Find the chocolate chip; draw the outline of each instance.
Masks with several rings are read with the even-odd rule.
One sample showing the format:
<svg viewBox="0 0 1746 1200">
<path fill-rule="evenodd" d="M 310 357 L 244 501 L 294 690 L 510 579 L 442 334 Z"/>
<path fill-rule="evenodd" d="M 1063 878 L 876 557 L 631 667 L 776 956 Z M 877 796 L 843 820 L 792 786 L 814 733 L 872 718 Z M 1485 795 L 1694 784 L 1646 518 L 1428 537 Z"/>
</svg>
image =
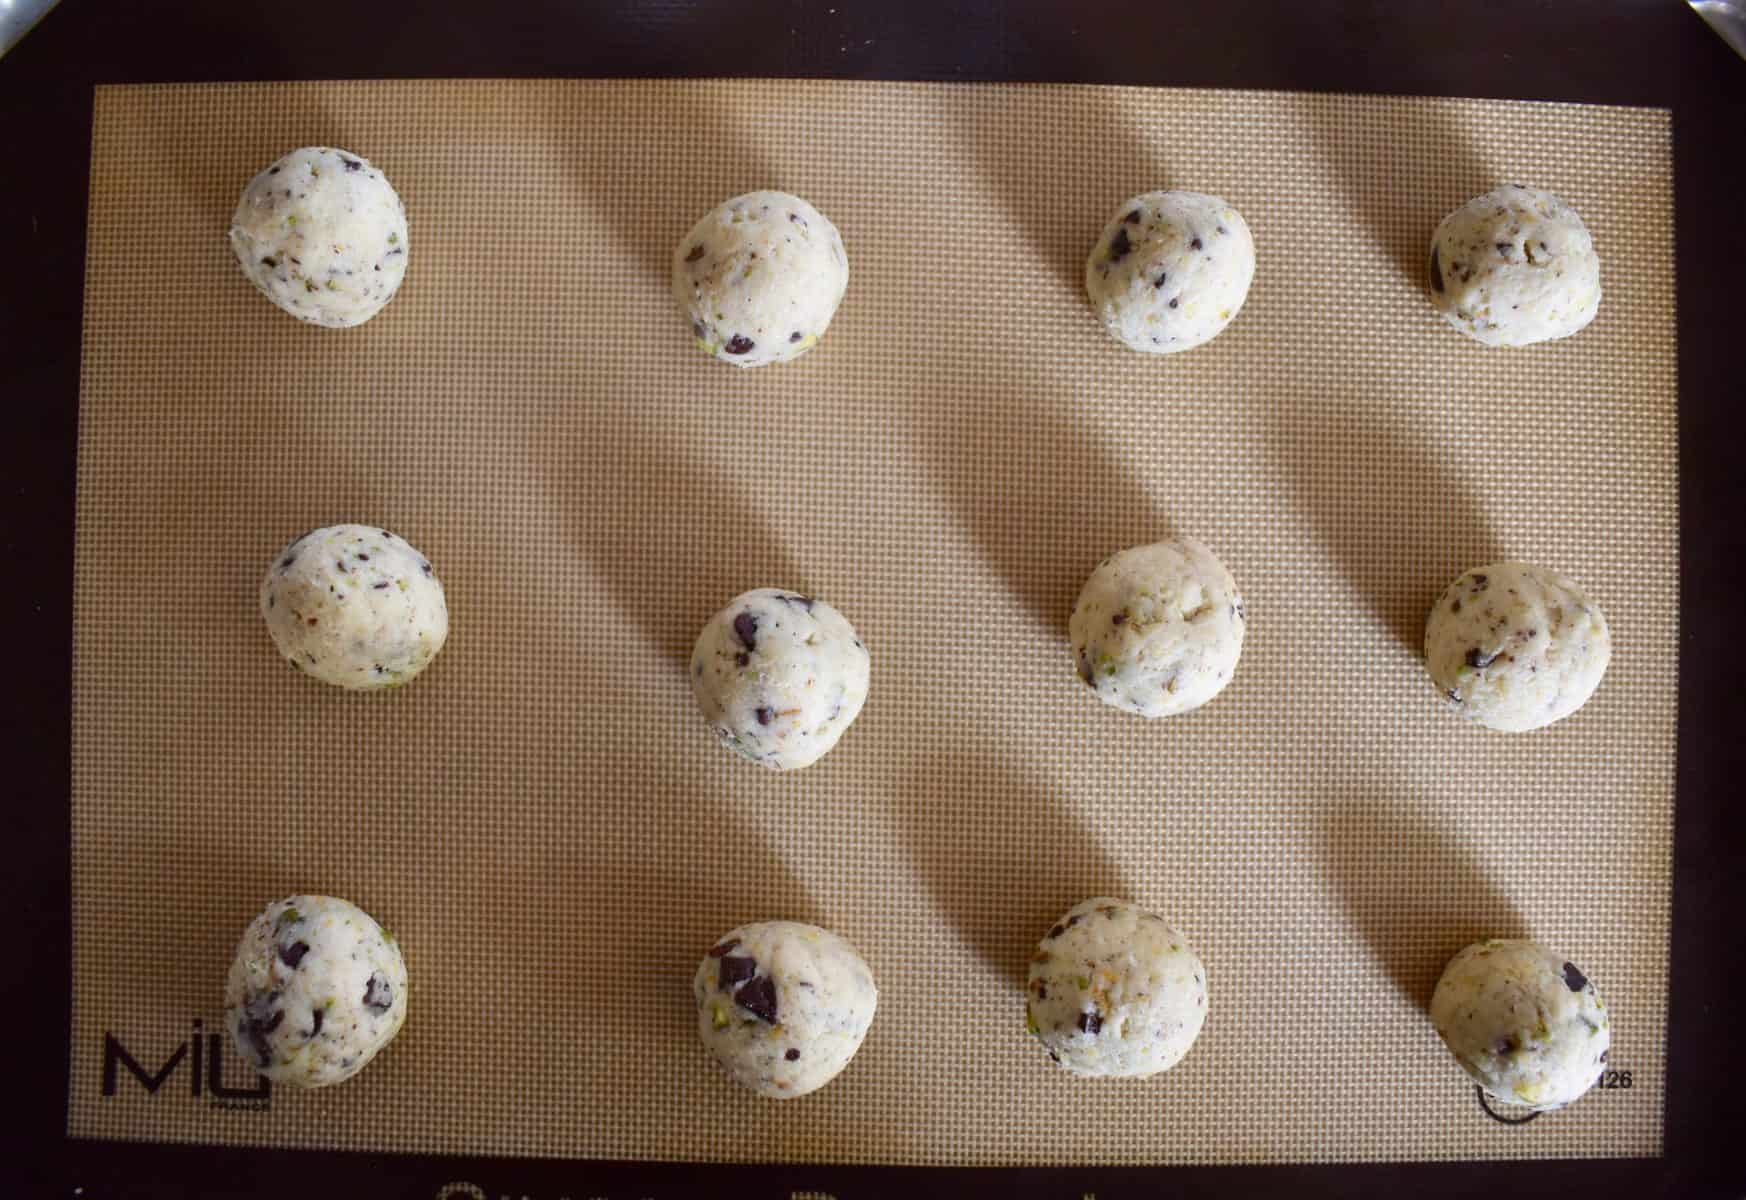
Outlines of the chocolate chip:
<svg viewBox="0 0 1746 1200">
<path fill-rule="evenodd" d="M 295 563 L 297 555 L 293 554 L 284 558 L 279 565 L 282 570 L 287 569 Z"/>
<path fill-rule="evenodd" d="M 1080 1012 L 1077 1021 L 1077 1026 L 1082 1031 L 1094 1035 L 1100 1031 L 1103 1023 L 1101 1016 L 1091 1012 Z"/>
<path fill-rule="evenodd" d="M 1500 256 L 1507 261 L 1510 257 L 1510 253 L 1513 248 L 1511 244 L 1506 242 L 1495 243 L 1495 248 Z"/>
<path fill-rule="evenodd" d="M 741 651 L 736 656 L 736 664 L 739 668 L 744 669 L 749 665 L 750 657 L 748 653 Z"/>
<path fill-rule="evenodd" d="M 728 341 L 724 349 L 725 353 L 732 355 L 743 355 L 754 349 L 756 343 L 742 335 L 737 334 Z"/>
<path fill-rule="evenodd" d="M 263 257 L 260 261 L 262 265 L 266 266 L 271 269 L 277 269 L 278 263 L 276 259 L 269 257 Z"/>
<path fill-rule="evenodd" d="M 274 166 L 269 169 L 269 175 L 274 175 L 279 174 L 282 168 L 278 166 Z"/>
<path fill-rule="evenodd" d="M 313 1011 L 313 1023 L 308 1035 L 308 1039 L 313 1039 L 318 1036 L 322 1028 L 325 1017 L 325 1009 L 318 1008 Z"/>
<path fill-rule="evenodd" d="M 1484 654 L 1477 648 L 1471 648 L 1467 653 L 1465 660 L 1468 666 L 1482 670 L 1490 666 L 1499 656 L 1499 652 L 1494 652 L 1490 654 Z"/>
<path fill-rule="evenodd" d="M 747 651 L 756 650 L 756 631 L 758 627 L 758 620 L 756 616 L 748 611 L 736 615 L 732 623 L 735 635 Z"/>
<path fill-rule="evenodd" d="M 741 944 L 739 938 L 731 938 L 714 946 L 708 952 L 708 956 L 714 958 L 721 958 L 734 948 Z"/>
<path fill-rule="evenodd" d="M 1050 1060 L 1057 1063 L 1061 1061 L 1058 1055 L 1055 1051 L 1051 1050 L 1048 1052 Z"/>
<path fill-rule="evenodd" d="M 692 248 L 684 260 L 687 263 L 693 263 L 699 261 L 706 253 L 704 246 L 700 243 Z"/>
<path fill-rule="evenodd" d="M 351 172 L 359 170 L 362 164 L 357 160 L 348 158 L 342 155 L 341 160 L 346 171 Z"/>
<path fill-rule="evenodd" d="M 1079 676 L 1084 683 L 1095 688 L 1096 684 L 1093 672 L 1088 658 L 1085 652 L 1081 651 L 1078 657 L 1077 669 Z"/>
<path fill-rule="evenodd" d="M 767 726 L 771 724 L 775 714 L 771 708 L 765 707 L 758 707 L 755 711 L 755 716 L 759 724 L 763 726 Z"/>
<path fill-rule="evenodd" d="M 1161 272 L 1154 281 L 1153 285 L 1155 289 L 1161 289 L 1165 284 L 1167 280 L 1167 273 Z"/>
<path fill-rule="evenodd" d="M 388 980 L 379 973 L 373 973 L 369 979 L 362 1001 L 365 1008 L 380 1013 L 386 1012 L 392 1006 L 393 1000 L 392 987 Z"/>
<path fill-rule="evenodd" d="M 1607 1062 L 1608 1056 L 1608 1051 L 1603 1050 L 1599 1056 L 1598 1062 L 1602 1063 Z"/>
<path fill-rule="evenodd" d="M 1142 212 L 1137 209 L 1127 213 L 1123 219 L 1124 223 L 1131 224 L 1139 224 L 1142 218 Z"/>
<path fill-rule="evenodd" d="M 797 331 L 792 332 L 789 341 L 791 344 L 801 342 L 804 336 L 801 331 L 795 330 Z"/>
<path fill-rule="evenodd" d="M 730 990 L 737 985 L 743 984 L 754 977 L 756 972 L 756 962 L 753 958 L 742 955 L 730 955 L 721 957 L 718 972 L 718 987 L 724 990 Z"/>
<path fill-rule="evenodd" d="M 1476 591 L 1484 590 L 1489 584 L 1489 577 L 1485 574 L 1474 574 L 1472 578 Z"/>
<path fill-rule="evenodd" d="M 269 1035 L 278 1029 L 284 1020 L 284 1010 L 272 1011 L 273 1006 L 279 997 L 277 992 L 253 1000 L 248 1003 L 238 1021 L 238 1034 L 247 1042 L 257 1068 L 265 1068 L 273 1059 Z"/>
<path fill-rule="evenodd" d="M 1458 596 L 1452 601 L 1451 610 L 1450 608 L 1451 613 L 1459 613 L 1461 610 L 1461 601 Z"/>
<path fill-rule="evenodd" d="M 1431 254 L 1430 265 L 1431 283 L 1434 291 L 1441 293 L 1445 290 L 1440 261 L 1440 248 L 1434 244 Z"/>
<path fill-rule="evenodd" d="M 1169 302 L 1168 307 L 1172 309 L 1177 309 L 1179 302 L 1179 298 L 1172 298 Z"/>
<path fill-rule="evenodd" d="M 1065 931 L 1065 926 L 1061 924 L 1057 924 L 1048 932 L 1047 937 L 1051 939 L 1061 936 Z"/>
<path fill-rule="evenodd" d="M 1222 236 L 1228 234 L 1228 230 L 1222 225 L 1217 225 L 1216 230 L 1217 234 Z"/>
<path fill-rule="evenodd" d="M 1132 247 L 1125 227 L 1119 229 L 1109 245 L 1108 258 L 1110 262 L 1118 262 L 1130 252 Z"/>
<path fill-rule="evenodd" d="M 426 561 L 422 561 L 420 565 L 422 573 L 427 576 L 432 576 L 432 566 L 430 562 Z"/>
<path fill-rule="evenodd" d="M 279 947 L 278 953 L 281 960 L 288 966 L 294 969 L 298 967 L 300 963 L 310 948 L 307 942 L 299 940 L 289 945 Z"/>
<path fill-rule="evenodd" d="M 1518 1049 L 1518 1045 L 1514 1036 L 1507 1036 L 1498 1040 L 1494 1047 L 1494 1053 L 1500 1057 L 1511 1053 Z"/>
<path fill-rule="evenodd" d="M 796 1048 L 790 1048 L 784 1053 L 785 1060 L 790 1062 L 797 1061 L 800 1057 L 800 1051 Z"/>
<path fill-rule="evenodd" d="M 769 976 L 761 976 L 744 983 L 735 993 L 735 1003 L 766 1023 L 773 1025 L 777 1022 L 777 1000 L 774 982 Z M 724 964 L 732 960 L 723 959 Z"/>
<path fill-rule="evenodd" d="M 790 220 L 798 224 L 803 228 L 809 228 L 808 224 L 805 219 L 791 211 L 787 214 Z"/>
<path fill-rule="evenodd" d="M 391 586 L 388 582 L 384 581 L 372 585 L 372 590 L 385 590 Z"/>
<path fill-rule="evenodd" d="M 1112 625 L 1117 626 L 1125 624 L 1129 618 L 1127 613 L 1123 612 L 1115 614 L 1112 618 Z"/>
<path fill-rule="evenodd" d="M 1190 241 L 1190 249 L 1198 251 L 1204 248 L 1203 240 L 1197 235 Z"/>
<path fill-rule="evenodd" d="M 1069 918 L 1066 923 L 1069 928 L 1078 924 L 1084 919 L 1085 914 L 1076 914 Z"/>
<path fill-rule="evenodd" d="M 1562 965 L 1564 980 L 1568 989 L 1574 992 L 1581 992 L 1589 982 L 1575 965 L 1567 961 Z"/>
</svg>

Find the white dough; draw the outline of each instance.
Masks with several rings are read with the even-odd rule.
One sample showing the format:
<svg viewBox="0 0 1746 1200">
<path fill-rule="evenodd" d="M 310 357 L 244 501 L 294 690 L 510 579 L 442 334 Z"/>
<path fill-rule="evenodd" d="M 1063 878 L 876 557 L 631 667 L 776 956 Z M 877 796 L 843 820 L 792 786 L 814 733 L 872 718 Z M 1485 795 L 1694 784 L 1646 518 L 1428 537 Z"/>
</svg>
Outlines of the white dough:
<svg viewBox="0 0 1746 1200">
<path fill-rule="evenodd" d="M 672 262 L 672 293 L 688 320 L 700 349 L 735 366 L 753 367 L 792 360 L 813 347 L 824 334 L 842 300 L 848 281 L 848 263 L 841 236 L 832 222 L 805 200 L 783 192 L 761 191 L 735 197 L 700 219 L 675 249 Z"/>
<path fill-rule="evenodd" d="M 1151 719 L 1187 712 L 1210 701 L 1230 682 L 1240 656 L 1245 630 L 1244 605 L 1232 575 L 1205 546 L 1189 537 L 1123 550 L 1100 563 L 1082 589 L 1068 627 L 1080 678 L 1107 704 Z"/>
<path fill-rule="evenodd" d="M 692 656 L 692 686 L 706 721 L 726 746 L 753 762 L 778 770 L 806 767 L 830 750 L 858 715 L 868 695 L 871 657 L 848 620 L 824 601 L 780 589 L 754 589 L 735 598 L 702 629 Z"/>
<path fill-rule="evenodd" d="M 269 905 L 244 932 L 226 983 L 226 1022 L 243 1057 L 274 1082 L 314 1088 L 339 1083 L 360 1071 L 400 1030 L 407 1011 L 407 973 L 399 945 L 367 913 L 341 898 L 301 894 Z"/>
<path fill-rule="evenodd" d="M 230 243 L 244 273 L 275 305 L 301 320 L 335 329 L 356 326 L 372 318 L 394 296 L 404 277 L 409 253 L 408 227 L 403 203 L 384 175 L 365 158 L 328 147 L 307 147 L 289 153 L 256 176 L 244 192 L 230 226 Z"/>
<path fill-rule="evenodd" d="M 260 587 L 260 608 L 275 646 L 294 667 L 324 682 L 351 689 L 377 689 L 403 686 L 425 669 L 447 640 L 448 616 L 443 588 L 426 557 L 395 534 L 374 526 L 340 525 L 315 530 L 291 542 L 268 569 Z"/>
<path fill-rule="evenodd" d="M 1111 336 L 1134 350 L 1161 355 L 1196 347 L 1212 339 L 1236 317 L 1245 300 L 1255 272 L 1257 252 L 1244 217 L 1220 198 L 1188 191 L 1160 191 L 1134 197 L 1109 221 L 1086 262 L 1085 285 L 1091 304 Z"/>
<path fill-rule="evenodd" d="M 1458 713 L 1491 729 L 1513 732 L 1540 728 L 1575 713 L 1594 694 L 1611 659 L 1610 629 L 1600 609 L 1579 587 L 1560 576 L 1520 562 L 1502 562 L 1471 570 L 1450 584 L 1434 606 L 1426 624 L 1424 655 L 1433 682 Z"/>
<path fill-rule="evenodd" d="M 1073 907 L 1043 938 L 1029 968 L 1026 1026 L 1064 1070 L 1080 1076 L 1145 1076 L 1168 1070 L 1184 1057 L 1200 1033 L 1209 1009 L 1205 969 L 1183 936 L 1158 917 L 1124 901 L 1097 896 Z"/>
<path fill-rule="evenodd" d="M 1430 270 L 1433 303 L 1450 325 L 1488 346 L 1520 346 L 1573 335 L 1595 318 L 1601 296 L 1599 260 L 1589 233 L 1577 212 L 1549 192 L 1509 184 L 1470 201 L 1444 218 L 1432 240 Z"/>
<path fill-rule="evenodd" d="M 1430 1013 L 1437 1032 L 1464 1070 L 1495 1100 L 1540 1111 L 1561 1108 L 1580 1098 L 1601 1077 L 1610 1043 L 1610 1021 L 1594 986 L 1575 965 L 1527 940 L 1490 940 L 1465 947 L 1447 966 L 1433 994 Z"/>
<path fill-rule="evenodd" d="M 837 935 L 813 925 L 788 921 L 767 921 L 745 925 L 726 934 L 702 959 L 693 982 L 702 1043 L 739 1083 L 771 1099 L 789 1099 L 813 1092 L 840 1073 L 861 1046 L 874 1017 L 878 995 L 870 970 L 853 946 Z"/>
</svg>

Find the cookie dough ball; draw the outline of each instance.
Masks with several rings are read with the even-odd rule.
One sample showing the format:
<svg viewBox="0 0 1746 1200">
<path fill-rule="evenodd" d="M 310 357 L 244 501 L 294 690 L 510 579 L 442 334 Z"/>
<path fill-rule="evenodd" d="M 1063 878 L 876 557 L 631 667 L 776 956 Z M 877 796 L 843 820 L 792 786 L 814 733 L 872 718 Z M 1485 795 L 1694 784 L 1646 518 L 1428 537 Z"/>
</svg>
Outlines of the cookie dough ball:
<svg viewBox="0 0 1746 1200">
<path fill-rule="evenodd" d="M 706 721 L 726 746 L 749 760 L 777 770 L 802 768 L 815 762 L 835 745 L 865 705 L 870 683 L 870 656 L 849 621 L 826 602 L 778 588 L 748 591 L 727 604 L 702 630 L 692 656 L 692 686 Z"/>
<path fill-rule="evenodd" d="M 1245 630 L 1245 610 L 1232 575 L 1206 547 L 1192 538 L 1182 537 L 1122 551 L 1101 562 L 1082 589 L 1068 627 L 1080 678 L 1107 704 L 1151 719 L 1190 711 L 1213 699 L 1230 681 L 1240 656 Z"/>
<path fill-rule="evenodd" d="M 1158 917 L 1123 901 L 1098 896 L 1073 907 L 1042 939 L 1028 969 L 1027 1026 L 1063 1070 L 1082 1076 L 1145 1076 L 1168 1070 L 1184 1057 L 1200 1033 L 1209 1008 L 1205 969 L 1183 936 Z"/>
<path fill-rule="evenodd" d="M 233 218 L 229 239 L 242 271 L 276 306 L 306 322 L 334 328 L 358 326 L 378 313 L 396 293 L 405 275 L 409 243 L 404 204 L 384 175 L 363 157 L 327 147 L 308 147 L 291 152 L 258 174 L 245 190 Z"/>
<path fill-rule="evenodd" d="M 341 898 L 301 894 L 269 905 L 245 931 L 227 980 L 225 1019 L 240 1052 L 259 1072 L 277 1083 L 318 1088 L 342 1082 L 363 1069 L 400 1030 L 407 1010 L 407 972 L 399 946 L 367 913 Z"/>
<path fill-rule="evenodd" d="M 376 689 L 402 686 L 423 671 L 442 647 L 448 634 L 448 616 L 443 588 L 427 558 L 401 538 L 375 526 L 339 525 L 311 531 L 290 543 L 268 569 L 260 588 L 260 608 L 275 646 L 294 667 L 322 681 L 350 689 Z"/>
<path fill-rule="evenodd" d="M 1463 1069 L 1496 1101 L 1540 1111 L 1562 1108 L 1580 1098 L 1601 1076 L 1610 1043 L 1609 1018 L 1594 986 L 1574 964 L 1527 940 L 1490 940 L 1465 947 L 1448 965 L 1434 992 L 1430 1012 L 1436 1030 Z"/>
<path fill-rule="evenodd" d="M 841 1072 L 862 1044 L 873 1019 L 878 996 L 870 969 L 854 947 L 838 935 L 813 925 L 788 921 L 768 921 L 745 925 L 726 934 L 704 957 L 694 978 L 699 1034 L 705 1046 L 740 1084 L 773 1099 L 792 1099 L 820 1088 Z"/>
<path fill-rule="evenodd" d="M 1433 304 L 1454 328 L 1488 346 L 1519 346 L 1571 336 L 1594 320 L 1601 297 L 1599 261 L 1589 232 L 1576 212 L 1550 193 L 1511 184 L 1471 200 L 1445 218 L 1432 238 L 1430 273 Z"/>
<path fill-rule="evenodd" d="M 1241 310 L 1256 269 L 1255 246 L 1243 217 L 1220 198 L 1184 190 L 1145 193 L 1128 201 L 1106 227 L 1086 263 L 1085 282 L 1090 302 L 1110 334 L 1130 349 L 1163 355 L 1199 346 L 1219 334 Z"/>
<path fill-rule="evenodd" d="M 1519 562 L 1503 562 L 1468 571 L 1448 587 L 1433 608 L 1426 624 L 1425 653 L 1428 670 L 1437 688 L 1460 714 L 1491 729 L 1514 732 L 1540 728 L 1575 713 L 1594 694 L 1611 659 L 1610 631 L 1600 609 L 1578 586 L 1553 573 Z"/>
<path fill-rule="evenodd" d="M 790 361 L 813 347 L 823 336 L 847 288 L 848 264 L 841 236 L 831 221 L 806 201 L 786 193 L 765 190 L 732 198 L 697 222 L 675 250 L 672 263 L 672 290 L 702 350 L 740 368 Z"/>
</svg>

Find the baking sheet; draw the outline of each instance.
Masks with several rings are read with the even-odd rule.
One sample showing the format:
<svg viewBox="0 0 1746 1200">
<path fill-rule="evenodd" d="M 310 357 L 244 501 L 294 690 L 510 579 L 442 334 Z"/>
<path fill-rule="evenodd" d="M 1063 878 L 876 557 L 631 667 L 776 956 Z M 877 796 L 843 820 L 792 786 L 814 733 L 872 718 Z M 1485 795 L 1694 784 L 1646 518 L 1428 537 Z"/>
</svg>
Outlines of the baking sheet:
<svg viewBox="0 0 1746 1200">
<path fill-rule="evenodd" d="M 99 88 L 94 133 L 79 466 L 73 781 L 75 981 L 70 1132 L 179 1141 L 649 1159 L 911 1163 L 1152 1163 L 1644 1155 L 1661 1150 L 1678 618 L 1671 127 L 1661 109 L 1176 90 L 786 81 L 426 81 Z M 407 1029 L 366 1073 L 338 1090 L 261 1096 L 220 1033 L 223 976 L 240 930 L 268 899 L 298 890 L 347 895 L 396 930 L 413 974 Z M 1212 1015 L 1188 1059 L 1152 1081 L 1084 1082 L 1058 1072 L 1023 1031 L 1023 964 L 1056 915 L 1094 893 L 1129 895 L 1184 929 L 1208 966 Z M 736 1090 L 696 1043 L 688 979 L 714 937 L 744 920 L 780 915 L 824 923 L 860 946 L 881 983 L 880 1013 L 861 1055 L 822 1093 L 780 1106 Z M 779 776 L 731 759 L 701 727 L 683 670 L 695 631 L 732 594 L 766 583 L 805 589 L 843 608 L 874 651 L 872 699 L 842 745 L 812 770 Z M 1606 683 L 1581 716 L 1533 736 L 1490 735 L 1441 711 L 1416 655 L 1425 608 L 1461 569 L 1511 556 L 1579 579 L 1607 610 L 1617 648 Z M 1615 1014 L 1613 1065 L 1632 1080 L 1521 1128 L 1488 1121 L 1422 1012 L 1444 960 L 1477 936 L 1527 934 L 1580 962 Z M 1175 528 L 1209 542 L 1242 584 L 1250 631 L 1234 685 L 1200 713 L 1152 725 L 1096 704 L 1074 677 L 1064 626 L 1079 585 L 1101 556 Z M 357 519 L 393 528 L 431 556 L 448 589 L 454 633 L 433 669 L 403 693 L 347 696 L 285 670 L 254 612 L 257 577 L 286 539 L 315 524 Z M 308 143 L 339 144 L 381 165 L 409 205 L 409 281 L 380 318 L 347 334 L 308 328 L 274 311 L 238 274 L 222 236 L 241 186 L 277 154 Z M 804 194 L 840 225 L 852 260 L 849 294 L 822 347 L 794 366 L 738 373 L 697 354 L 666 290 L 667 255 L 695 218 L 725 196 L 768 185 Z M 1424 295 L 1422 255 L 1443 212 L 1504 180 L 1551 188 L 1585 215 L 1604 260 L 1601 316 L 1575 340 L 1514 352 L 1484 350 L 1443 327 Z M 1086 310 L 1081 263 L 1103 223 L 1131 193 L 1168 185 L 1224 195 L 1255 229 L 1260 271 L 1242 316 L 1211 345 L 1160 360 L 1123 352 Z"/>
</svg>

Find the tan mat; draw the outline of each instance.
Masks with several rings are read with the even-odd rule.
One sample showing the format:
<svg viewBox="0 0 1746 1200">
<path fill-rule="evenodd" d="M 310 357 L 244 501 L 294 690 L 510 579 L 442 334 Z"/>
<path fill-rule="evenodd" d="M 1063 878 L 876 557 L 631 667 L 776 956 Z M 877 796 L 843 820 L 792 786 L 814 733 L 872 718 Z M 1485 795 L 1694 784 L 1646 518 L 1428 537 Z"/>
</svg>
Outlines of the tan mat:
<svg viewBox="0 0 1746 1200">
<path fill-rule="evenodd" d="M 625 1158 L 970 1163 L 1146 1163 L 1657 1154 L 1662 1138 L 1677 625 L 1675 324 L 1669 114 L 1573 106 L 1156 90 L 793 82 L 410 82 L 100 89 L 96 103 L 79 475 L 74 802 L 76 976 L 70 1129 L 129 1138 Z M 350 896 L 402 937 L 414 981 L 406 1032 L 361 1078 L 322 1094 L 222 1095 L 250 1085 L 216 1031 L 234 941 L 261 904 L 298 889 Z M 1130 895 L 1187 931 L 1210 970 L 1211 1020 L 1185 1063 L 1150 1082 L 1081 1082 L 1056 1071 L 1022 1028 L 1023 964 L 1056 915 L 1093 893 Z M 875 966 L 882 1002 L 862 1054 L 825 1092 L 782 1106 L 737 1091 L 697 1044 L 688 981 L 702 950 L 736 923 L 773 914 L 817 921 L 850 937 Z M 1579 717 L 1535 736 L 1488 735 L 1442 710 L 1416 653 L 1425 608 L 1461 569 L 1509 555 L 1556 567 L 1589 586 L 1612 620 L 1618 651 L 1598 698 Z M 1488 1121 L 1422 1013 L 1444 960 L 1471 938 L 1527 932 L 1583 965 L 1616 1015 L 1613 1065 L 1632 1080 L 1517 1130 Z M 873 647 L 873 696 L 844 742 L 815 769 L 779 776 L 730 758 L 701 726 L 683 669 L 696 630 L 732 594 L 765 583 L 807 589 L 840 605 Z M 1196 715 L 1151 724 L 1096 704 L 1075 678 L 1064 629 L 1079 584 L 1101 556 L 1178 526 L 1214 546 L 1249 602 L 1249 638 L 1234 686 Z M 222 236 L 242 185 L 283 150 L 336 143 L 383 165 L 411 211 L 411 274 L 398 300 L 359 332 L 323 332 L 276 313 L 239 275 Z M 348 696 L 285 669 L 255 613 L 257 578 L 286 539 L 315 524 L 379 521 L 428 553 L 448 588 L 454 635 L 429 674 L 401 694 Z M 853 262 L 848 298 L 822 347 L 793 367 L 737 372 L 697 354 L 666 289 L 668 253 L 696 217 L 729 194 L 772 185 L 802 193 L 840 224 Z M 1554 189 L 1579 207 L 1604 254 L 1605 303 L 1589 332 L 1526 352 L 1485 351 L 1442 325 L 1425 298 L 1422 259 L 1436 220 L 1465 198 L 1509 179 Z M 1174 184 L 1225 195 L 1257 231 L 1260 273 L 1242 316 L 1212 345 L 1160 361 L 1122 351 L 1088 313 L 1079 272 L 1100 226 L 1131 193 Z"/>
</svg>

